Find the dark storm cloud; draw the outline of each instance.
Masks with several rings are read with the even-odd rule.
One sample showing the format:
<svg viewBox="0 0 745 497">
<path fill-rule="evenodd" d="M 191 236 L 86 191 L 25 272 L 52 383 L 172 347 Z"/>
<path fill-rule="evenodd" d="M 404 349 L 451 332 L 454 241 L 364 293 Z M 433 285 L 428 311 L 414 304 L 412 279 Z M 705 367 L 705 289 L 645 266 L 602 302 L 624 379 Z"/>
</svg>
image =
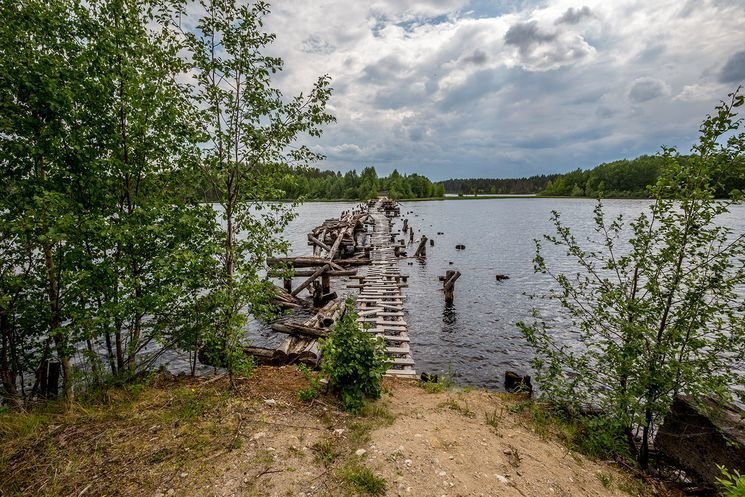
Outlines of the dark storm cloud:
<svg viewBox="0 0 745 497">
<path fill-rule="evenodd" d="M 646 102 L 668 94 L 668 88 L 662 81 L 651 78 L 639 78 L 634 81 L 628 93 L 628 96 L 631 101 L 638 103 Z"/>
<path fill-rule="evenodd" d="M 484 51 L 480 49 L 476 49 L 468 56 L 463 58 L 462 61 L 467 63 L 471 63 L 479 66 L 484 64 L 487 60 L 487 55 Z"/>
<path fill-rule="evenodd" d="M 719 79 L 720 83 L 738 83 L 745 80 L 745 50 L 734 53 L 727 61 L 720 72 Z"/>
<path fill-rule="evenodd" d="M 649 46 L 645 48 L 638 53 L 636 57 L 636 61 L 640 63 L 648 63 L 653 62 L 658 59 L 664 54 L 667 48 L 664 43 L 657 43 Z"/>
<path fill-rule="evenodd" d="M 529 149 L 540 149 L 561 147 L 567 143 L 580 143 L 593 142 L 610 134 L 613 130 L 611 126 L 594 127 L 575 131 L 567 133 L 554 132 L 543 134 L 537 134 L 531 137 L 516 140 L 513 142 L 517 147 Z"/>
<path fill-rule="evenodd" d="M 504 39 L 506 44 L 515 46 L 519 48 L 521 52 L 528 52 L 534 45 L 539 44 L 548 43 L 552 41 L 556 38 L 556 34 L 543 32 L 538 26 L 537 21 L 529 21 L 531 22 L 518 23 L 511 26 L 506 33 Z"/>
<path fill-rule="evenodd" d="M 528 69 L 538 71 L 554 70 L 561 66 L 584 59 L 594 53 L 594 48 L 585 41 L 581 35 L 565 30 L 559 29 L 555 31 L 548 31 L 541 28 L 535 20 L 527 22 L 520 22 L 511 26 L 504 36 L 505 45 L 517 47 L 521 64 Z"/>
<path fill-rule="evenodd" d="M 584 6 L 578 9 L 571 7 L 560 17 L 555 21 L 555 24 L 577 24 L 585 18 L 590 18 L 594 17 L 592 10 L 588 6 Z"/>
<path fill-rule="evenodd" d="M 386 84 L 392 80 L 396 80 L 401 78 L 406 68 L 399 58 L 394 55 L 389 55 L 368 66 L 363 70 L 363 74 L 360 79 L 363 82 L 377 84 Z"/>
<path fill-rule="evenodd" d="M 501 74 L 503 70 L 496 70 L 489 69 L 476 72 L 472 74 L 460 85 L 448 91 L 445 98 L 438 105 L 439 109 L 446 112 L 466 108 L 487 94 L 498 91 L 502 87 L 504 78 Z"/>
<path fill-rule="evenodd" d="M 376 93 L 374 100 L 374 107 L 378 109 L 397 109 L 417 104 L 422 102 L 425 96 L 423 91 L 413 86 L 411 82 L 407 81 L 403 81 L 397 83 L 395 89 L 388 87 Z"/>
</svg>

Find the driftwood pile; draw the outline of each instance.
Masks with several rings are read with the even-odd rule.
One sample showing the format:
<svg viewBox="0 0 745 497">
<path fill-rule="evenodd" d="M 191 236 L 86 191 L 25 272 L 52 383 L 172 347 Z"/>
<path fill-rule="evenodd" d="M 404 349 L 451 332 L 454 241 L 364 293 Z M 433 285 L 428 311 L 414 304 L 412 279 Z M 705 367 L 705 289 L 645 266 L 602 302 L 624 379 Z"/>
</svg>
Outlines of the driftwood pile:
<svg viewBox="0 0 745 497">
<path fill-rule="evenodd" d="M 384 213 L 386 217 L 400 217 L 400 203 L 396 200 L 385 198 L 380 203 L 380 208 Z M 378 201 L 376 200 L 371 200 L 368 207 L 372 207 L 376 205 Z"/>
</svg>

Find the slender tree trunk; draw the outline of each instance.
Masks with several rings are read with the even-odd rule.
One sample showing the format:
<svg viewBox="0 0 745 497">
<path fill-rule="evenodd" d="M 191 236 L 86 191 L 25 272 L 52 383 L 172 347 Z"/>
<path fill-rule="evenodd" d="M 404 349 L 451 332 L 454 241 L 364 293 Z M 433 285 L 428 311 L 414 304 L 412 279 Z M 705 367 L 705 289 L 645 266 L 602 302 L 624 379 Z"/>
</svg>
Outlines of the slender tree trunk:
<svg viewBox="0 0 745 497">
<path fill-rule="evenodd" d="M 17 389 L 17 372 L 14 366 L 15 345 L 13 333 L 6 309 L 0 309 L 0 379 L 7 396 L 12 404 L 16 407 L 20 407 L 20 401 Z"/>
<path fill-rule="evenodd" d="M 113 349 L 111 337 L 111 333 L 107 330 L 104 334 L 107 351 L 107 358 L 112 375 L 117 375 L 117 370 L 115 360 L 115 355 Z"/>
<path fill-rule="evenodd" d="M 115 333 L 116 358 L 117 364 L 117 373 L 122 373 L 125 367 L 123 338 L 121 330 L 122 326 L 121 320 L 119 321 L 116 328 Z"/>
<path fill-rule="evenodd" d="M 134 376 L 136 369 L 136 354 L 139 346 L 139 342 L 141 335 L 141 322 L 142 318 L 139 313 L 135 316 L 131 339 L 128 345 L 128 354 L 127 363 L 129 372 L 131 376 Z"/>
<path fill-rule="evenodd" d="M 62 328 L 62 321 L 59 297 L 59 282 L 57 270 L 54 259 L 53 248 L 50 243 L 44 241 L 43 248 L 47 272 L 48 298 L 48 302 L 51 317 L 49 325 L 49 329 L 53 337 L 55 347 L 63 369 L 63 387 L 65 404 L 69 405 L 74 399 L 72 379 L 72 367 L 70 358 L 67 349 L 69 344 Z"/>
<path fill-rule="evenodd" d="M 91 363 L 91 369 L 94 376 L 94 380 L 96 384 L 101 384 L 102 377 L 101 364 L 100 364 L 97 352 L 94 349 L 92 341 L 88 337 L 86 340 L 86 344 Z"/>
</svg>

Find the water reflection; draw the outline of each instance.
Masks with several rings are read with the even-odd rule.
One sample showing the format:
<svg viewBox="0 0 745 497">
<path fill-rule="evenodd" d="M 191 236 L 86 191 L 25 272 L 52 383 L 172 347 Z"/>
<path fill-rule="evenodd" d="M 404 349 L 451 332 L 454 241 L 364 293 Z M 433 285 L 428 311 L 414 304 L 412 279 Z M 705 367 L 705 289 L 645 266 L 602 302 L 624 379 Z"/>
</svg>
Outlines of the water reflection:
<svg viewBox="0 0 745 497">
<path fill-rule="evenodd" d="M 456 323 L 457 317 L 457 310 L 454 304 L 450 303 L 446 303 L 443 309 L 442 316 L 443 323 L 447 325 L 452 325 Z M 443 331 L 450 332 L 456 331 L 455 327 L 448 327 L 443 328 Z"/>
</svg>

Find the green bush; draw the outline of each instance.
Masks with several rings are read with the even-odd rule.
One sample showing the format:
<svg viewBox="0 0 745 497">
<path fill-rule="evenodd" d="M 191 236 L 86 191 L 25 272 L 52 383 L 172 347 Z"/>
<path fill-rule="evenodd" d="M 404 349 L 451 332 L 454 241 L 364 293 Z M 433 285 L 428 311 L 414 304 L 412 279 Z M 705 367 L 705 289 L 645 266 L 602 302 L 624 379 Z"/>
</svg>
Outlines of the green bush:
<svg viewBox="0 0 745 497">
<path fill-rule="evenodd" d="M 719 487 L 722 493 L 723 497 L 745 497 L 745 475 L 741 475 L 737 470 L 729 471 L 723 466 L 718 466 L 722 474 L 722 478 L 718 478 L 717 481 Z"/>
<path fill-rule="evenodd" d="M 316 399 L 319 394 L 320 384 L 321 380 L 319 376 L 313 373 L 307 365 L 303 364 L 299 364 L 297 367 L 298 370 L 309 383 L 308 388 L 298 390 L 298 397 L 304 401 L 310 401 Z"/>
<path fill-rule="evenodd" d="M 360 328 L 352 299 L 347 299 L 347 311 L 337 322 L 335 327 L 329 337 L 321 342 L 322 359 L 322 374 L 328 379 L 330 388 L 339 398 L 345 410 L 359 412 L 365 404 L 365 398 L 379 399 L 382 389 L 382 377 L 388 367 L 388 363 L 383 340 L 364 331 Z"/>
</svg>

